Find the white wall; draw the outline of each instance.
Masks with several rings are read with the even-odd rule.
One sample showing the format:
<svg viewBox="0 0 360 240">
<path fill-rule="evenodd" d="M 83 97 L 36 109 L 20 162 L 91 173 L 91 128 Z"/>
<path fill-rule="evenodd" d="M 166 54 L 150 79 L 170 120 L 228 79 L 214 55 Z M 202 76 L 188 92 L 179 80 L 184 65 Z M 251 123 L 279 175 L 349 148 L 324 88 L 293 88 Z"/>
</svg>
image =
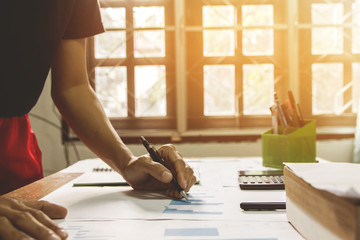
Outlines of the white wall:
<svg viewBox="0 0 360 240">
<path fill-rule="evenodd" d="M 61 131 L 57 128 L 37 118 L 30 116 L 32 127 L 37 136 L 40 147 L 43 153 L 43 161 L 44 171 L 46 175 L 60 170 L 66 167 L 66 163 L 64 151 L 64 147 L 61 142 Z M 221 156 L 261 156 L 261 140 L 255 142 L 227 143 L 200 143 L 196 144 L 192 143 L 176 144 L 177 149 L 186 157 L 198 157 Z M 329 140 L 317 142 L 317 156 L 333 161 L 350 162 L 352 159 L 353 139 L 346 139 L 342 140 Z M 31 113 L 38 115 L 50 121 L 60 127 L 60 122 L 58 114 L 53 105 L 50 95 L 50 79 L 47 80 L 44 91 L 37 104 Z M 80 143 L 77 143 L 76 146 L 79 152 L 80 159 L 94 158 L 96 156 Z M 136 144 L 132 145 L 128 145 L 135 155 L 140 155 L 145 153 L 143 146 Z M 73 163 L 77 161 L 73 146 L 69 146 L 70 162 Z"/>
</svg>

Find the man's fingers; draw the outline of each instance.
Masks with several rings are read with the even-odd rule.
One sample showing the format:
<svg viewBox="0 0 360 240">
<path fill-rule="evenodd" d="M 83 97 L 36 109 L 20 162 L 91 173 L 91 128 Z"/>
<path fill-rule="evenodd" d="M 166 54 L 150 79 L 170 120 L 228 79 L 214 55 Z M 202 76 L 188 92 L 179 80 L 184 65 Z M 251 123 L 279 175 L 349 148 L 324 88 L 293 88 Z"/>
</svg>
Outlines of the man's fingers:
<svg viewBox="0 0 360 240">
<path fill-rule="evenodd" d="M 180 185 L 184 190 L 189 191 L 191 187 L 195 184 L 196 180 L 196 177 L 194 176 L 194 172 L 192 168 L 182 159 L 177 159 L 179 160 L 175 163 L 175 167 L 177 175 L 177 179 Z"/>
<path fill-rule="evenodd" d="M 182 154 L 178 151 L 175 152 L 181 157 L 179 158 L 182 158 L 183 160 L 183 158 Z"/>
<path fill-rule="evenodd" d="M 146 157 L 139 159 L 140 162 L 145 171 L 159 181 L 165 183 L 170 183 L 173 177 L 172 173 L 164 166 L 161 164 L 153 161 L 149 158 L 144 158 Z"/>
<path fill-rule="evenodd" d="M 178 159 L 174 164 L 176 173 L 177 175 L 177 180 L 180 186 L 185 190 L 188 184 L 186 177 L 186 165 L 187 165 L 182 159 Z"/>
<path fill-rule="evenodd" d="M 175 189 L 170 188 L 166 190 L 167 197 L 168 195 L 171 199 L 172 198 L 180 199 L 184 197 Z"/>
<path fill-rule="evenodd" d="M 185 177 L 186 175 L 188 185 L 186 187 L 186 191 L 189 191 L 191 187 L 195 184 L 196 180 L 196 178 L 194 174 L 194 170 L 188 165 L 187 164 L 185 171 L 186 172 Z"/>
<path fill-rule="evenodd" d="M 21 231 L 24 232 L 33 238 L 37 239 L 41 239 L 56 240 L 66 239 L 66 236 L 65 238 L 61 238 L 51 229 L 44 225 L 40 222 L 29 212 L 10 209 L 6 209 L 6 213 L 2 212 L 1 211 L 1 215 L 6 215 L 6 217 L 12 224 L 14 226 Z"/>
<path fill-rule="evenodd" d="M 39 228 L 40 234 L 46 235 L 46 234 L 51 236 L 55 233 L 63 239 L 67 239 L 67 233 L 48 217 L 65 218 L 67 211 L 64 207 L 44 201 L 29 201 L 14 199 L 7 199 L 8 205 L 9 203 L 9 208 L 3 208 L 0 210 L 0 214 L 7 217 L 17 228 L 18 226 L 11 220 L 17 220 L 21 224 L 25 224 L 21 221 L 24 219 L 27 220 Z M 20 213 L 21 218 L 14 217 L 14 211 Z M 24 229 L 20 229 L 25 231 L 29 234 L 33 232 L 27 232 L 26 228 Z M 60 239 L 59 237 L 53 239 Z M 28 226 L 26 223 L 26 227 Z"/>
<path fill-rule="evenodd" d="M 176 176 L 178 182 L 180 186 L 184 189 L 188 188 L 189 184 L 190 181 L 193 174 L 192 170 L 186 163 L 183 159 L 181 154 L 177 151 L 176 150 L 175 146 L 171 144 L 167 144 L 160 147 L 158 150 L 161 156 L 165 159 L 171 163 L 176 173 L 177 178 Z M 188 170 L 191 169 L 191 171 Z"/>
<path fill-rule="evenodd" d="M 45 201 L 24 201 L 24 204 L 29 207 L 40 210 L 43 212 L 52 219 L 63 219 L 66 217 L 67 213 L 67 209 L 59 205 L 55 204 Z"/>
<path fill-rule="evenodd" d="M 186 191 L 189 191 L 191 187 L 195 184 L 197 179 L 196 178 L 194 175 L 191 177 L 190 184 L 187 186 Z"/>
<path fill-rule="evenodd" d="M 162 157 L 167 161 L 168 161 L 172 164 L 173 164 L 180 158 L 181 158 L 177 153 L 175 146 L 171 144 L 167 144 L 162 146 L 157 150 Z"/>
<path fill-rule="evenodd" d="M 65 231 L 65 230 L 61 228 L 54 222 L 50 219 L 48 215 L 43 212 L 50 212 L 50 214 L 57 217 L 61 216 L 65 217 L 63 212 L 65 209 L 65 216 L 67 211 L 65 208 L 64 208 L 58 205 L 50 203 L 46 201 L 29 201 L 24 203 L 25 205 L 19 209 L 18 210 L 29 212 L 35 219 L 45 226 L 50 229 L 63 239 L 66 239 L 68 235 Z M 33 207 L 28 207 L 28 205 L 32 206 Z"/>
<path fill-rule="evenodd" d="M 189 191 L 196 181 L 193 170 L 184 160 L 181 155 L 172 144 L 168 144 L 162 146 L 157 150 L 161 157 L 165 160 L 165 164 L 159 163 L 152 160 L 150 156 L 146 155 L 130 161 L 127 168 L 124 172 L 124 177 L 134 189 L 162 189 L 169 188 L 168 193 L 169 197 L 181 198 L 181 196 L 170 183 L 174 176 L 182 189 Z"/>
<path fill-rule="evenodd" d="M 0 239 L 5 240 L 22 240 L 31 239 L 29 236 L 22 232 L 12 225 L 12 224 L 6 217 L 2 216 L 0 216 Z"/>
</svg>

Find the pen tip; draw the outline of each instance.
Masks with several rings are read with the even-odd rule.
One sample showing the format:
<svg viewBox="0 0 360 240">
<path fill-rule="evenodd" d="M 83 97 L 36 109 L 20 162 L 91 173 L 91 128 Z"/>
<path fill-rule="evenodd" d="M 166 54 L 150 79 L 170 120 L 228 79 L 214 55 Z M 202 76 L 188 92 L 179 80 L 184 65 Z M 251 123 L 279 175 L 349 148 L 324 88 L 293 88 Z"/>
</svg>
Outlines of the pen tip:
<svg viewBox="0 0 360 240">
<path fill-rule="evenodd" d="M 189 200 L 189 199 L 186 193 L 184 192 L 186 191 L 181 191 L 180 193 L 182 197 L 184 197 L 188 202 Z"/>
</svg>

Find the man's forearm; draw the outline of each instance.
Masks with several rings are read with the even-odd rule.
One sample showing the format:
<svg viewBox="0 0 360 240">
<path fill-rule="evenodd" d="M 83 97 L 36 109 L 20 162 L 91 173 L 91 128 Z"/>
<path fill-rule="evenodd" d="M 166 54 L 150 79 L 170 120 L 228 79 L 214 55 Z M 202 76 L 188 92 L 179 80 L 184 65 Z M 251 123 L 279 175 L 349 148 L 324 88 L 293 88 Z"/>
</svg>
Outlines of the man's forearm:
<svg viewBox="0 0 360 240">
<path fill-rule="evenodd" d="M 112 167 L 120 172 L 124 167 L 134 156 L 122 141 L 112 126 L 109 120 L 105 114 L 102 107 L 93 90 L 87 84 L 83 84 L 71 88 L 61 92 L 52 91 L 52 96 L 55 103 L 65 120 L 84 144 L 88 146 L 96 155 L 102 159 Z"/>
</svg>

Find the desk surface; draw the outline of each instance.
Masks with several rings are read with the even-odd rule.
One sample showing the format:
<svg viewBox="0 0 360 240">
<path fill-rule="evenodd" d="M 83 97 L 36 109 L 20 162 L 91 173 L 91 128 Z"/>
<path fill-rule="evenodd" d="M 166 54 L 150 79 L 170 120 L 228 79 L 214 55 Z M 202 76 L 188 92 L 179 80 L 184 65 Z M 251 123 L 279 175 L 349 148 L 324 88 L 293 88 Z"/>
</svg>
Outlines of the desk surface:
<svg viewBox="0 0 360 240">
<path fill-rule="evenodd" d="M 93 168 L 100 166 L 104 166 L 104 163 L 94 159 L 88 159 L 86 160 L 82 160 L 72 165 L 67 168 L 25 186 L 3 195 L 3 196 L 16 198 L 28 200 L 38 200 L 44 197 L 67 183 L 68 183 L 81 175 L 85 172 L 89 171 Z M 227 161 L 236 160 L 240 158 L 233 158 L 229 157 L 221 158 L 215 157 L 213 158 L 190 158 L 186 159 L 192 162 L 217 161 L 222 159 Z M 249 159 L 253 159 L 258 164 L 260 157 L 250 157 Z"/>
<path fill-rule="evenodd" d="M 15 190 L 4 195 L 4 196 L 28 200 L 38 200 L 44 197 L 62 186 L 67 183 L 73 180 L 83 174 L 83 173 L 58 172 L 30 184 L 21 188 Z"/>
<path fill-rule="evenodd" d="M 35 182 L 6 194 L 3 196 L 17 198 L 29 200 L 38 200 L 42 198 L 69 182 L 73 180 L 81 175 L 85 172 L 99 165 L 99 161 L 91 159 L 80 161 L 65 169 L 61 171 L 43 178 Z M 221 158 L 215 157 L 213 158 L 187 158 L 191 162 L 216 161 L 223 160 L 228 161 L 242 159 L 248 159 L 255 162 L 258 169 L 261 159 L 260 157 L 238 158 Z M 324 161 L 323 159 L 319 159 L 317 160 Z M 103 165 L 103 163 L 100 164 Z"/>
<path fill-rule="evenodd" d="M 201 186 L 197 186 L 189 192 L 196 197 L 212 194 L 217 198 L 204 198 L 199 202 L 202 206 L 196 207 L 199 203 L 195 201 L 195 206 L 186 206 L 163 197 L 154 199 L 152 194 L 148 199 L 146 193 L 134 191 L 129 187 L 79 188 L 73 188 L 71 182 L 81 175 L 104 163 L 99 160 L 83 160 L 61 171 L 5 195 L 11 197 L 32 200 L 37 200 L 43 197 L 47 200 L 67 207 L 69 211 L 67 218 L 58 223 L 70 233 L 69 240 L 86 239 L 101 235 L 107 240 L 125 236 L 125 239 L 143 239 L 149 235 L 157 239 L 171 240 L 178 239 L 202 239 L 199 234 L 206 234 L 207 239 L 232 239 L 241 240 L 249 238 L 262 240 L 267 239 L 277 240 L 288 239 L 304 239 L 291 226 L 287 221 L 285 212 L 264 212 L 244 213 L 239 206 L 240 201 L 253 201 L 260 198 L 265 194 L 276 201 L 284 201 L 285 192 L 263 192 L 259 191 L 249 192 L 238 190 L 237 175 L 237 170 L 244 169 L 261 169 L 261 158 L 196 158 L 188 159 L 191 166 L 199 167 L 201 178 Z M 193 209 L 210 215 L 185 214 L 181 216 L 172 212 L 165 216 L 167 210 L 176 210 L 181 211 L 193 211 L 188 209 Z M 140 227 L 144 231 L 137 231 Z M 255 229 L 262 229 L 261 233 Z"/>
</svg>

